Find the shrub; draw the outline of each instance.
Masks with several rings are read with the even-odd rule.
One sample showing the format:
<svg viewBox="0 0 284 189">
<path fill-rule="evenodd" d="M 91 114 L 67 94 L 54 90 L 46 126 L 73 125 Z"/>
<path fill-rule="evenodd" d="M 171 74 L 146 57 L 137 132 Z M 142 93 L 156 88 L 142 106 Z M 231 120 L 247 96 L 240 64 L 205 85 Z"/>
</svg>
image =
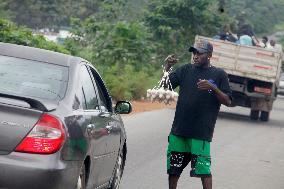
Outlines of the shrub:
<svg viewBox="0 0 284 189">
<path fill-rule="evenodd" d="M 0 40 L 1 42 L 10 43 L 27 46 L 45 49 L 62 53 L 69 54 L 71 53 L 62 46 L 56 44 L 56 43 L 48 41 L 42 36 L 40 35 L 33 35 L 32 31 L 26 27 L 22 27 L 18 26 L 11 22 L 6 20 L 0 19 Z"/>
</svg>

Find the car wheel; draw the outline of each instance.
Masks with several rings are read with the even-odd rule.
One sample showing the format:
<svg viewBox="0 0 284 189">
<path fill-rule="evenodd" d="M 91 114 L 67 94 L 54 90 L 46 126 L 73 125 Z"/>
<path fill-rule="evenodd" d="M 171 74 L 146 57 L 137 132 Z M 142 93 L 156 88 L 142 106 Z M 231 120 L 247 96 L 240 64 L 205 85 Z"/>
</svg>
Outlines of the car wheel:
<svg viewBox="0 0 284 189">
<path fill-rule="evenodd" d="M 259 110 L 251 110 L 250 117 L 251 120 L 258 120 L 259 116 Z"/>
<path fill-rule="evenodd" d="M 85 165 L 83 165 L 80 171 L 80 173 L 78 177 L 76 189 L 86 189 L 86 172 Z"/>
<path fill-rule="evenodd" d="M 269 120 L 269 112 L 263 111 L 261 111 L 261 113 L 260 120 L 266 122 Z"/>
<path fill-rule="evenodd" d="M 122 152 L 120 152 L 120 153 L 117 160 L 116 164 L 115 171 L 112 181 L 110 189 L 119 189 L 120 184 L 123 173 L 125 162 L 124 156 Z"/>
</svg>

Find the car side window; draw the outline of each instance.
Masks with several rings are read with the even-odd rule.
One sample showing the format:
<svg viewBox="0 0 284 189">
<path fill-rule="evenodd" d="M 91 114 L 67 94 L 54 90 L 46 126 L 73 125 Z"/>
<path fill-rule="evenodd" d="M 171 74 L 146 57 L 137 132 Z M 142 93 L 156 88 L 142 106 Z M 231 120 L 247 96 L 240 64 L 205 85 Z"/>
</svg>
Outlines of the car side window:
<svg viewBox="0 0 284 189">
<path fill-rule="evenodd" d="M 100 103 L 103 109 L 104 107 L 105 111 L 109 111 L 107 107 L 107 103 L 104 95 L 100 86 L 97 81 L 96 79 L 95 81 L 98 89 L 99 95 L 98 94 L 100 101 Z"/>
<path fill-rule="evenodd" d="M 99 105 L 98 100 L 96 94 L 96 93 L 92 80 L 88 71 L 86 67 L 87 66 L 81 66 L 81 74 L 82 90 L 83 96 L 85 100 L 86 101 L 80 100 L 82 101 L 82 105 L 83 109 L 88 110 L 99 110 Z"/>
<path fill-rule="evenodd" d="M 112 112 L 112 109 L 111 100 L 108 94 L 107 90 L 104 85 L 103 82 L 100 77 L 93 68 L 89 67 L 90 70 L 92 74 L 96 86 L 98 91 L 98 95 L 99 101 L 102 111 L 105 111 Z"/>
</svg>

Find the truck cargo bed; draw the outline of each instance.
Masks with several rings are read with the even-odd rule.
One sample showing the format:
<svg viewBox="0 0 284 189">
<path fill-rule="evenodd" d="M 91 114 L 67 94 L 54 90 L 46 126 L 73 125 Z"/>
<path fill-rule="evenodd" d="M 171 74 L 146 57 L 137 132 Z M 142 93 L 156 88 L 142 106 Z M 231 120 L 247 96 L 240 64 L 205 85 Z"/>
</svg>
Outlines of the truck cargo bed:
<svg viewBox="0 0 284 189">
<path fill-rule="evenodd" d="M 274 83 L 279 77 L 281 69 L 282 54 L 282 50 L 268 50 L 260 47 L 248 46 L 240 45 L 226 41 L 215 39 L 208 38 L 200 36 L 196 36 L 196 42 L 203 39 L 208 40 L 214 46 L 214 51 L 211 60 L 211 64 L 217 67 L 223 68 L 228 74 L 243 77 Z"/>
</svg>

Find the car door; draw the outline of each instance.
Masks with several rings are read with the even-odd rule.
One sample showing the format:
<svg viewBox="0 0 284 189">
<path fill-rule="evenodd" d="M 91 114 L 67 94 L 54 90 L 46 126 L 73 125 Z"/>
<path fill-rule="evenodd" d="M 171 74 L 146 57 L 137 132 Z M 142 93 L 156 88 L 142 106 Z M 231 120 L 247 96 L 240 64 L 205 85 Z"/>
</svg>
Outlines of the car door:
<svg viewBox="0 0 284 189">
<path fill-rule="evenodd" d="M 106 126 L 108 133 L 106 140 L 106 154 L 107 162 L 109 162 L 105 166 L 106 177 L 109 179 L 111 178 L 113 171 L 115 167 L 118 154 L 120 146 L 121 138 L 121 125 L 119 117 L 115 114 L 113 112 L 111 99 L 103 82 L 103 81 L 99 75 L 96 71 L 96 70 L 91 67 L 89 67 L 90 70 L 92 74 L 94 82 L 96 86 L 99 101 L 101 112 L 100 116 L 104 121 L 106 124 Z"/>
<path fill-rule="evenodd" d="M 93 83 L 92 79 L 87 69 L 86 65 L 82 65 L 80 69 L 80 74 L 82 86 L 82 97 L 84 102 L 83 104 L 84 114 L 86 122 L 86 127 L 88 135 L 90 153 L 91 157 L 90 173 L 89 186 L 92 187 L 98 187 L 108 182 L 106 178 L 105 168 L 104 166 L 108 163 L 105 157 L 107 153 L 106 149 L 107 135 L 108 134 L 105 121 L 101 116 L 101 112 L 96 90 Z"/>
</svg>

